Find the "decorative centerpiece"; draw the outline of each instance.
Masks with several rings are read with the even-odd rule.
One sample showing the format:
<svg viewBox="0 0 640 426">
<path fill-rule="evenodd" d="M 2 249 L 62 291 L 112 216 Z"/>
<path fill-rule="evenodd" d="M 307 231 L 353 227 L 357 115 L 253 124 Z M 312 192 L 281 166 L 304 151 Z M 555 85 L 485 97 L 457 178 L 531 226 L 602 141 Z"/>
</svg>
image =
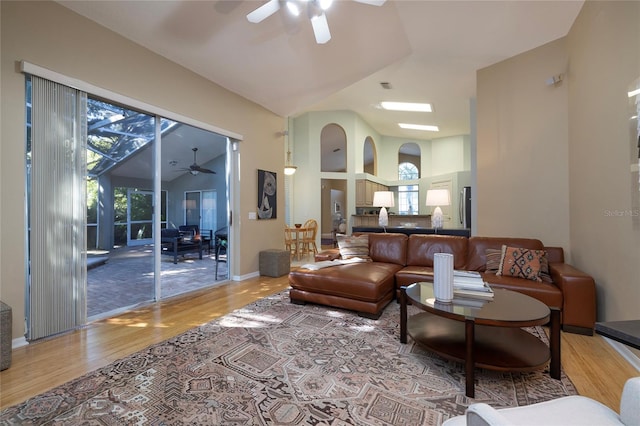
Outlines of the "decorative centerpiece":
<svg viewBox="0 0 640 426">
<path fill-rule="evenodd" d="M 438 302 L 452 302 L 454 293 L 453 283 L 454 259 L 453 254 L 443 253 L 436 253 L 434 256 L 434 293 L 435 297 Z"/>
</svg>

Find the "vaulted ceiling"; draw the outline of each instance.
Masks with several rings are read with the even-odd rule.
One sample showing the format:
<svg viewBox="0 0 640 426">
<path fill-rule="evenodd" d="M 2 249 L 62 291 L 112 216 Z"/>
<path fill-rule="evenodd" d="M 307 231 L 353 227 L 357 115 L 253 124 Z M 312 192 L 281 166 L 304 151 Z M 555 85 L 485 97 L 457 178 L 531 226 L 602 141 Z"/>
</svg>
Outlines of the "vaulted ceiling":
<svg viewBox="0 0 640 426">
<path fill-rule="evenodd" d="M 260 23 L 250 23 L 245 16 L 266 2 L 241 0 L 233 1 L 73 1 L 58 2 L 66 7 L 248 99 L 284 117 L 320 110 L 353 110 L 381 134 L 412 139 L 429 139 L 470 133 L 469 100 L 475 97 L 476 75 L 477 70 L 566 35 L 580 10 L 583 1 L 399 1 L 389 0 L 379 7 L 348 0 L 336 0 L 326 14 L 332 39 L 324 45 L 316 44 L 309 18 L 303 14 L 295 19 L 283 8 Z M 433 113 L 401 113 L 381 110 L 377 104 L 383 100 L 429 102 L 435 107 Z M 441 129 L 438 133 L 399 129 L 398 122 L 438 125 Z M 389 83 L 391 89 L 383 89 L 381 82 Z"/>
</svg>

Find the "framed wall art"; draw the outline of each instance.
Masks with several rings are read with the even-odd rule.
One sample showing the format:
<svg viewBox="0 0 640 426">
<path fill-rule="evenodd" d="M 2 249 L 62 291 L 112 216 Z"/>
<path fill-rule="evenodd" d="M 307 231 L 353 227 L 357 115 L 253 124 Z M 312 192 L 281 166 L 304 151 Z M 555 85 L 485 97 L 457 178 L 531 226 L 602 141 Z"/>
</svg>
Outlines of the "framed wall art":
<svg viewBox="0 0 640 426">
<path fill-rule="evenodd" d="M 275 172 L 272 172 L 258 169 L 258 210 L 257 215 L 258 219 L 277 219 L 277 177 Z"/>
</svg>

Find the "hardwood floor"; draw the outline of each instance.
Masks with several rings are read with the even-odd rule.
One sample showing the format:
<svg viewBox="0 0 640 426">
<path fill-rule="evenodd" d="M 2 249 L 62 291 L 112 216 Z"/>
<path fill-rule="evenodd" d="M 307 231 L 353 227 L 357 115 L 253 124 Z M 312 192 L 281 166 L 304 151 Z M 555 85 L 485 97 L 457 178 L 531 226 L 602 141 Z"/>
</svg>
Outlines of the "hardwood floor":
<svg viewBox="0 0 640 426">
<path fill-rule="evenodd" d="M 286 276 L 280 278 L 258 277 L 240 282 L 235 282 L 165 301 L 129 312 L 113 318 L 96 321 L 79 330 L 34 343 L 14 350 L 10 369 L 0 372 L 0 408 L 6 408 L 137 351 L 216 318 L 265 296 L 288 288 L 288 280 Z M 584 336 L 562 333 L 562 365 L 580 394 L 591 397 L 618 411 L 622 386 L 628 378 L 640 375 L 638 371 L 625 360 L 599 336 Z"/>
</svg>

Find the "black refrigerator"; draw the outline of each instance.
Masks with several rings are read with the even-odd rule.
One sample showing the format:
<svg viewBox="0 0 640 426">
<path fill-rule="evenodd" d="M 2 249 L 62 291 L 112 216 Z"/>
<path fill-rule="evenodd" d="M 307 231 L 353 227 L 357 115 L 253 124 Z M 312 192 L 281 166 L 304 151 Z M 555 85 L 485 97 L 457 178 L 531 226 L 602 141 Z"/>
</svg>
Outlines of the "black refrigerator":
<svg viewBox="0 0 640 426">
<path fill-rule="evenodd" d="M 462 228 L 469 229 L 471 228 L 471 186 L 466 186 L 461 189 L 460 193 L 459 214 L 460 221 Z"/>
</svg>

